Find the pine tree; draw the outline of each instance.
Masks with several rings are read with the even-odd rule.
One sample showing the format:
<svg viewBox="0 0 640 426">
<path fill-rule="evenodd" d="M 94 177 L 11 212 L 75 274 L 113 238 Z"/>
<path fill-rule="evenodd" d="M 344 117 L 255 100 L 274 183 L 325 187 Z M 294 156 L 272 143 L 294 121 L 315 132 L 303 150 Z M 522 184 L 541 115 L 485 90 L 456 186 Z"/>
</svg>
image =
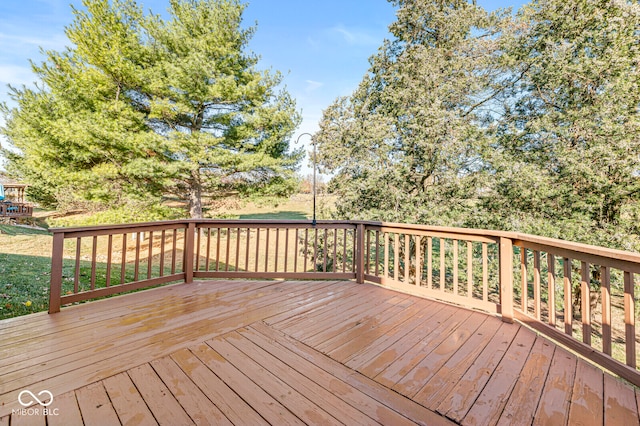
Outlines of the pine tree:
<svg viewBox="0 0 640 426">
<path fill-rule="evenodd" d="M 301 151 L 289 153 L 289 138 L 301 119 L 287 91 L 277 89 L 282 80 L 281 74 L 257 70 L 258 56 L 245 50 L 255 28 L 242 28 L 242 14 L 245 7 L 236 0 L 171 0 L 168 21 L 152 14 L 145 15 L 134 0 L 83 0 L 84 10 L 74 10 L 75 21 L 65 30 L 72 47 L 62 52 L 46 51 L 46 62 L 32 67 L 42 82 L 37 88 L 12 88 L 10 92 L 17 108 L 3 107 L 6 123 L 2 131 L 19 152 L 4 151 L 10 160 L 9 169 L 31 185 L 32 197 L 54 206 L 72 192 L 81 199 L 110 204 L 131 198 L 151 200 L 171 194 L 187 202 L 191 217 L 202 217 L 202 199 L 205 194 L 219 196 L 234 192 L 288 193 L 293 187 L 293 172 L 301 157 Z"/>
</svg>

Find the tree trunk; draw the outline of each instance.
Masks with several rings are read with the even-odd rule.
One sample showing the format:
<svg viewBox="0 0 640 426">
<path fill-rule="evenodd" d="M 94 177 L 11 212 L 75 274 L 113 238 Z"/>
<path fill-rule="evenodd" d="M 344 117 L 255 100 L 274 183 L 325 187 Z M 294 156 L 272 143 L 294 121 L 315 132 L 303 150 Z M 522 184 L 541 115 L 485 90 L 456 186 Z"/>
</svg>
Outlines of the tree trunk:
<svg viewBox="0 0 640 426">
<path fill-rule="evenodd" d="M 189 190 L 189 209 L 190 217 L 196 219 L 200 219 L 203 217 L 202 206 L 202 183 L 198 171 L 192 171 L 192 177 L 191 184 Z"/>
</svg>

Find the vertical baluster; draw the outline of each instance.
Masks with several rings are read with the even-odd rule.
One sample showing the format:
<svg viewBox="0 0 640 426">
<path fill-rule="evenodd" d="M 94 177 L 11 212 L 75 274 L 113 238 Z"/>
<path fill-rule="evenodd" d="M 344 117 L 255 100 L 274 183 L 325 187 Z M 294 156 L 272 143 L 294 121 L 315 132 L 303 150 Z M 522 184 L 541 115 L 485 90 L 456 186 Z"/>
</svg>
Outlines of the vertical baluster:
<svg viewBox="0 0 640 426">
<path fill-rule="evenodd" d="M 453 294 L 457 296 L 459 292 L 458 272 L 459 264 L 459 258 L 458 260 L 459 253 L 458 240 L 453 240 Z"/>
<path fill-rule="evenodd" d="M 528 288 L 527 253 L 527 249 L 523 247 L 520 248 L 521 272 L 521 308 L 524 313 L 528 313 Z"/>
<path fill-rule="evenodd" d="M 113 235 L 109 233 L 108 237 L 107 246 L 107 257 L 106 274 L 105 283 L 106 287 L 110 287 L 111 282 L 112 254 Z"/>
<path fill-rule="evenodd" d="M 624 288 L 625 332 L 626 356 L 626 364 L 632 368 L 636 368 L 636 352 L 635 329 L 635 306 L 634 283 L 634 274 L 628 271 L 624 271 Z"/>
<path fill-rule="evenodd" d="M 439 238 L 440 256 L 440 291 L 444 291 L 446 286 L 446 283 L 445 278 L 446 280 L 445 271 L 445 252 L 446 248 L 445 245 L 445 240 L 441 237 Z"/>
<path fill-rule="evenodd" d="M 421 283 L 423 268 L 421 249 L 421 237 L 418 235 L 414 235 L 414 242 L 416 249 L 416 262 L 415 266 L 416 270 L 416 276 L 415 283 L 417 287 L 421 287 Z"/>
<path fill-rule="evenodd" d="M 380 234 L 380 230 L 376 230 L 376 240 L 375 261 L 375 277 L 379 276 L 379 271 L 380 243 L 379 238 Z"/>
<path fill-rule="evenodd" d="M 365 273 L 370 275 L 370 231 L 366 231 L 366 240 L 365 247 L 366 245 L 365 256 Z"/>
<path fill-rule="evenodd" d="M 572 308 L 572 294 L 571 271 L 571 264 L 572 260 L 569 258 L 563 258 L 564 270 L 564 276 L 563 280 L 564 284 L 564 321 L 565 333 L 571 336 L 572 334 L 572 319 L 573 315 Z"/>
<path fill-rule="evenodd" d="M 226 231 L 226 242 L 225 263 L 225 272 L 229 271 L 230 259 L 230 248 L 231 232 L 231 228 L 227 226 Z"/>
<path fill-rule="evenodd" d="M 220 269 L 220 258 L 221 238 L 221 228 L 217 227 L 219 228 L 216 228 L 216 255 L 215 260 L 216 258 L 215 267 L 215 271 L 219 271 Z"/>
<path fill-rule="evenodd" d="M 591 324 L 590 301 L 590 288 L 589 265 L 587 262 L 583 261 L 581 263 L 581 314 L 582 326 L 583 342 L 586 344 L 591 345 Z"/>
<path fill-rule="evenodd" d="M 150 279 L 152 275 L 153 253 L 153 241 L 154 235 L 153 231 L 149 231 L 149 235 L 148 244 L 149 242 L 148 251 L 148 255 L 147 274 L 147 279 Z"/>
<path fill-rule="evenodd" d="M 612 337 L 611 328 L 612 324 L 611 307 L 610 280 L 610 268 L 602 265 L 601 270 L 601 289 L 602 321 L 602 340 L 603 352 L 611 356 L 612 342 Z"/>
<path fill-rule="evenodd" d="M 175 274 L 176 269 L 177 247 L 177 232 L 178 232 L 177 228 L 174 228 L 173 232 L 172 241 L 172 254 L 171 271 L 171 275 Z"/>
<path fill-rule="evenodd" d="M 240 246 L 241 234 L 241 230 L 242 229 L 238 228 L 236 229 L 237 237 L 236 246 L 234 271 L 238 271 L 239 270 L 239 266 Z"/>
<path fill-rule="evenodd" d="M 548 310 L 549 314 L 548 319 L 549 325 L 555 328 L 556 326 L 555 292 L 556 279 L 555 268 L 555 257 L 552 253 L 547 253 L 548 282 Z"/>
<path fill-rule="evenodd" d="M 299 230 L 297 227 L 295 230 L 295 235 L 294 254 L 294 272 L 297 272 L 298 259 L 298 255 L 299 235 Z"/>
<path fill-rule="evenodd" d="M 201 237 L 202 229 L 200 226 L 196 226 L 197 239 L 196 246 L 196 251 L 195 258 L 196 256 L 195 270 L 198 271 L 200 270 L 200 265 L 201 241 Z"/>
<path fill-rule="evenodd" d="M 127 241 L 127 233 L 123 234 L 122 252 L 121 259 L 121 275 L 120 284 L 124 284 L 126 276 L 126 263 Z"/>
<path fill-rule="evenodd" d="M 276 228 L 275 231 L 276 234 L 275 239 L 275 256 L 274 254 L 275 259 L 274 268 L 274 272 L 278 272 L 278 265 L 279 245 L 279 237 L 280 231 L 279 233 L 279 228 Z"/>
<path fill-rule="evenodd" d="M 347 251 L 346 252 L 347 234 L 347 228 L 343 229 L 343 240 L 342 261 L 342 272 L 345 273 L 346 271 Z"/>
<path fill-rule="evenodd" d="M 256 233 L 256 242 L 255 261 L 255 267 L 254 271 L 256 272 L 258 271 L 259 257 L 260 234 L 260 228 L 257 228 Z"/>
<path fill-rule="evenodd" d="M 430 291 L 433 287 L 433 239 L 430 235 L 427 239 L 427 286 Z"/>
<path fill-rule="evenodd" d="M 207 227 L 206 249 L 205 272 L 210 270 L 210 253 L 211 233 L 211 227 Z"/>
<path fill-rule="evenodd" d="M 140 255 L 140 250 L 141 242 L 140 235 L 142 234 L 138 231 L 135 235 L 136 243 L 135 253 L 134 274 L 134 282 L 137 282 L 139 278 Z"/>
<path fill-rule="evenodd" d="M 313 266 L 313 271 L 316 272 L 318 260 L 318 228 L 313 228 L 314 234 L 314 248 L 312 260 L 313 263 L 312 268 Z"/>
<path fill-rule="evenodd" d="M 246 230 L 246 240 L 245 261 L 245 270 L 249 272 L 249 258 L 250 244 L 250 240 L 251 228 L 247 227 Z"/>
<path fill-rule="evenodd" d="M 389 236 L 388 232 L 384 232 L 383 238 L 384 246 L 384 277 L 387 278 L 389 277 Z"/>
<path fill-rule="evenodd" d="M 536 319 L 540 321 L 541 315 L 541 287 L 540 264 L 540 253 L 538 250 L 534 250 L 533 254 L 534 258 L 534 280 L 533 284 L 534 296 L 534 314 Z"/>
<path fill-rule="evenodd" d="M 482 275 L 483 301 L 488 301 L 488 245 L 485 241 L 482 244 Z"/>
<path fill-rule="evenodd" d="M 405 234 L 404 243 L 404 249 L 405 253 L 404 258 L 404 280 L 405 284 L 409 284 L 410 276 L 410 236 L 409 234 Z"/>
<path fill-rule="evenodd" d="M 285 241 L 284 260 L 284 271 L 286 274 L 288 267 L 288 261 L 289 241 L 289 227 L 285 228 Z"/>
<path fill-rule="evenodd" d="M 80 271 L 81 244 L 81 238 L 77 237 L 79 238 L 76 238 L 76 252 L 75 263 L 74 286 L 74 293 L 78 293 L 79 289 Z"/>
<path fill-rule="evenodd" d="M 166 234 L 166 230 L 162 230 L 161 232 L 160 251 L 160 260 L 159 265 L 160 273 L 160 277 L 164 277 L 165 259 L 165 252 Z"/>
<path fill-rule="evenodd" d="M 356 260 L 357 254 L 357 226 L 354 226 L 353 233 L 352 247 L 353 251 L 352 268 L 351 272 L 356 273 L 356 269 L 357 259 Z"/>
<path fill-rule="evenodd" d="M 323 272 L 327 272 L 327 266 L 328 252 L 327 254 L 328 248 L 328 229 L 326 228 L 324 229 L 323 254 Z"/>
<path fill-rule="evenodd" d="M 308 233 L 309 229 L 305 227 L 304 251 L 304 272 L 308 271 L 307 270 L 307 267 L 309 251 L 308 240 Z"/>
<path fill-rule="evenodd" d="M 333 245 L 333 257 L 332 264 L 333 266 L 332 271 L 333 273 L 337 272 L 337 249 L 338 233 L 338 229 L 334 227 L 333 238 L 334 236 Z"/>
<path fill-rule="evenodd" d="M 270 229 L 268 226 L 265 230 L 266 234 L 265 247 L 265 253 L 264 268 L 264 272 L 268 272 L 269 251 L 270 246 L 269 245 Z"/>
<path fill-rule="evenodd" d="M 93 236 L 92 241 L 92 249 L 91 272 L 91 276 L 90 285 L 91 291 L 95 289 L 96 279 L 96 275 L 97 253 L 97 236 Z"/>
<path fill-rule="evenodd" d="M 394 235 L 394 281 L 398 282 L 399 280 L 399 233 L 396 232 Z"/>
<path fill-rule="evenodd" d="M 473 245 L 471 241 L 467 241 L 467 297 L 472 298 L 473 296 Z"/>
</svg>

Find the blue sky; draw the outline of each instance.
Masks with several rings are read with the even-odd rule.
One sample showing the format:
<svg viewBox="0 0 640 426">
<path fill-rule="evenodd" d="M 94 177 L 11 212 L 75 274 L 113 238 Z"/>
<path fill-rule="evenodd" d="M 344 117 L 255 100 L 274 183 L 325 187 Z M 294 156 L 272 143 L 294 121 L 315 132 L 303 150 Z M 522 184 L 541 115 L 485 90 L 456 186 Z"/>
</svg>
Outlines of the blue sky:
<svg viewBox="0 0 640 426">
<path fill-rule="evenodd" d="M 278 70 L 285 74 L 284 84 L 291 95 L 296 99 L 298 109 L 302 111 L 303 122 L 294 136 L 293 142 L 304 132 L 316 132 L 323 110 L 338 97 L 351 94 L 368 69 L 368 59 L 389 36 L 387 28 L 395 19 L 395 10 L 387 0 L 249 0 L 243 17 L 248 26 L 257 23 L 257 30 L 249 48 L 262 57 L 260 67 Z M 71 4 L 78 8 L 82 6 L 81 0 L 1 0 L 0 5 L 0 101 L 9 102 L 7 83 L 16 86 L 33 84 L 35 77 L 30 71 L 29 59 L 38 63 L 43 60 L 40 49 L 62 50 L 67 43 L 63 28 L 72 22 Z M 524 2 L 520 0 L 478 0 L 479 4 L 489 10 L 501 7 L 518 7 Z M 168 6 L 168 0 L 137 0 L 145 9 L 164 14 Z M 304 135 L 299 142 L 306 146 L 310 138 Z M 306 161 L 301 171 L 304 175 L 310 171 Z"/>
</svg>

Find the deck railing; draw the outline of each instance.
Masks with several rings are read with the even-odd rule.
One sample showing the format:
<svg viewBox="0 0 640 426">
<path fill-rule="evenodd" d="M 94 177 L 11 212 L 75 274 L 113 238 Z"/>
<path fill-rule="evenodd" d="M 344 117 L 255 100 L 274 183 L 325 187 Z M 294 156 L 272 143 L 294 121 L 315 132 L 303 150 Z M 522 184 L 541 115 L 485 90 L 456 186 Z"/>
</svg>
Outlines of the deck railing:
<svg viewBox="0 0 640 426">
<path fill-rule="evenodd" d="M 33 206 L 24 203 L 4 202 L 0 202 L 0 217 L 29 217 L 33 216 Z"/>
<path fill-rule="evenodd" d="M 182 220 L 140 224 L 54 229 L 50 302 L 50 313 L 58 312 L 63 305 L 171 282 L 192 282 L 194 278 L 354 279 L 358 282 L 370 281 L 391 288 L 501 315 L 504 321 L 517 320 L 576 351 L 592 361 L 640 386 L 640 375 L 637 369 L 636 333 L 635 274 L 640 273 L 640 254 L 522 234 L 496 231 L 357 221 L 319 221 L 315 226 L 305 221 Z"/>
</svg>

